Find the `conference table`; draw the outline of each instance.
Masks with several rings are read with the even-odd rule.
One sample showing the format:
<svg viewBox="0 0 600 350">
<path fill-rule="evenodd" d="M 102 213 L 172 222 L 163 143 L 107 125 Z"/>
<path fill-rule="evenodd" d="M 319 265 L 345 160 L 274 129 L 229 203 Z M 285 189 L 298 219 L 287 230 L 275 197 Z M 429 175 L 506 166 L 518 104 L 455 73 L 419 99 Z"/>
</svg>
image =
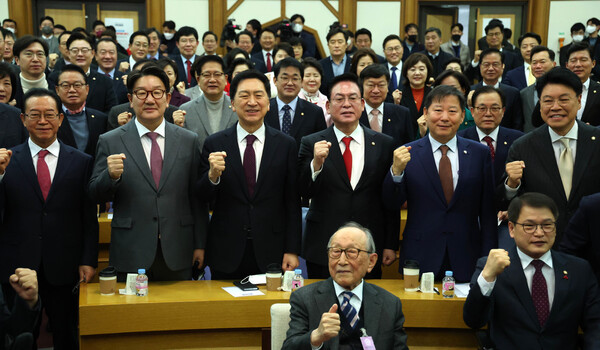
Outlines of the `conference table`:
<svg viewBox="0 0 600 350">
<path fill-rule="evenodd" d="M 287 303 L 292 292 L 266 291 L 265 285 L 258 287 L 265 295 L 235 298 L 222 289 L 233 285 L 230 281 L 203 281 L 150 282 L 148 296 L 140 297 L 133 295 L 100 295 L 98 283 L 83 284 L 80 289 L 79 310 L 80 349 L 122 349 L 127 348 L 156 349 L 270 349 L 270 306 L 276 303 Z M 462 310 L 465 299 L 456 298 L 446 299 L 439 295 L 403 291 L 404 280 L 395 279 L 369 281 L 395 294 L 402 300 L 408 343 L 411 349 L 425 350 L 442 349 L 477 349 L 475 333 L 465 325 L 462 319 Z M 117 288 L 124 288 L 124 283 L 119 283 Z M 307 285 L 317 280 L 306 280 Z"/>
</svg>

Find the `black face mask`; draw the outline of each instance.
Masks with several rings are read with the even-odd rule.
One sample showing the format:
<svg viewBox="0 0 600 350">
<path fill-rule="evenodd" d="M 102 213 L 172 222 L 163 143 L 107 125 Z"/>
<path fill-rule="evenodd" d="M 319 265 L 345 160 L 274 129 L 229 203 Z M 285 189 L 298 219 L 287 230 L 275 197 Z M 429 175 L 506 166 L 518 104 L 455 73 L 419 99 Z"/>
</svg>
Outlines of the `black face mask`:
<svg viewBox="0 0 600 350">
<path fill-rule="evenodd" d="M 415 43 L 417 42 L 417 35 L 409 35 L 407 39 L 408 39 L 408 41 Z"/>
<path fill-rule="evenodd" d="M 460 40 L 461 36 L 462 35 L 457 34 L 453 34 L 451 37 L 452 41 L 457 42 Z"/>
</svg>

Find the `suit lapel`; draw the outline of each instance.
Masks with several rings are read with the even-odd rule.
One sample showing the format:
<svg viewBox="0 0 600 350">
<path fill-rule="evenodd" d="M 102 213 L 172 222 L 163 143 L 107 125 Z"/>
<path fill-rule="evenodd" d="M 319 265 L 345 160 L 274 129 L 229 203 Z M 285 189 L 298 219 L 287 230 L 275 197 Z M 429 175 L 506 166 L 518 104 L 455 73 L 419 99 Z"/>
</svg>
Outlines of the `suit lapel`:
<svg viewBox="0 0 600 350">
<path fill-rule="evenodd" d="M 370 123 L 365 109 L 362 113 L 360 118 L 359 123 L 364 126 L 364 129 L 370 129 Z"/>
<path fill-rule="evenodd" d="M 347 173 L 345 164 L 343 160 L 343 156 L 340 149 L 338 140 L 337 139 L 333 127 L 329 127 L 327 132 L 324 136 L 324 139 L 332 144 L 330 149 L 330 153 L 326 160 L 331 162 L 333 166 L 337 171 L 345 185 L 351 190 L 352 190 L 349 178 Z"/>
<path fill-rule="evenodd" d="M 38 198 L 41 202 L 45 202 L 44 201 L 37 177 L 35 169 L 33 165 L 33 160 L 31 156 L 31 151 L 29 147 L 27 141 L 23 146 L 14 149 L 15 154 L 13 155 L 14 161 L 21 169 L 23 175 L 26 179 L 32 186 Z"/>
<path fill-rule="evenodd" d="M 375 164 L 377 159 L 378 153 L 377 151 L 379 146 L 375 141 L 376 133 L 370 129 L 363 128 L 364 134 L 364 163 L 362 172 L 359 181 L 356 186 L 355 191 L 362 187 L 365 183 L 372 176 L 371 170 L 376 168 Z"/>
<path fill-rule="evenodd" d="M 563 305 L 568 297 L 569 285 L 569 279 L 563 277 L 568 276 L 568 265 L 566 260 L 562 256 L 555 254 L 552 250 L 552 257 L 555 280 L 555 292 L 551 310 L 546 325 L 554 319 L 559 319 L 558 315 L 564 311 Z"/>
<path fill-rule="evenodd" d="M 597 85 L 590 78 L 590 82 L 588 91 L 586 99 L 586 105 L 582 114 L 582 116 L 586 115 L 587 117 L 588 113 L 593 113 L 589 110 L 594 107 L 593 106 L 595 98 L 598 92 Z M 587 120 L 583 120 L 583 116 L 581 121 L 588 122 L 590 122 Z"/>
<path fill-rule="evenodd" d="M 210 135 L 213 133 L 212 132 L 209 128 L 210 123 L 208 119 L 209 118 L 207 108 L 205 103 L 204 98 L 199 98 L 196 102 L 194 107 L 195 107 L 199 117 L 199 121 L 206 133 L 206 135 Z"/>
<path fill-rule="evenodd" d="M 572 185 L 570 198 L 574 198 L 573 194 L 575 194 L 587 167 L 587 165 L 591 163 L 594 152 L 597 148 L 596 143 L 599 142 L 592 134 L 583 123 L 579 123 L 577 146 L 576 155 L 573 172 Z"/>
<path fill-rule="evenodd" d="M 512 248 L 509 253 L 511 264 L 506 269 L 502 275 L 506 276 L 507 282 L 514 290 L 522 305 L 536 327 L 538 329 L 540 328 L 536 310 L 533 301 L 523 269 L 521 261 L 516 251 L 516 248 Z"/>
<path fill-rule="evenodd" d="M 378 333 L 379 322 L 382 308 L 382 302 L 378 296 L 378 292 L 370 285 L 364 282 L 362 307 L 364 308 L 364 324 L 368 334 L 372 336 Z"/>
<path fill-rule="evenodd" d="M 470 177 L 467 175 L 471 170 L 471 163 L 470 144 L 461 138 L 457 136 L 457 146 L 459 166 L 459 178 L 451 200 L 448 206 L 452 206 L 457 199 L 464 190 L 462 189 L 470 184 L 467 184 L 465 179 Z"/>
<path fill-rule="evenodd" d="M 272 161 L 276 156 L 276 151 L 277 151 L 280 138 L 275 133 L 271 132 L 270 128 L 265 125 L 265 141 L 261 158 L 261 162 L 259 170 L 255 189 L 254 193 L 257 194 L 265 181 L 266 175 Z"/>
<path fill-rule="evenodd" d="M 279 116 L 279 112 L 277 103 L 276 98 L 272 98 L 270 102 L 270 108 L 265 117 L 265 124 L 269 125 L 277 130 L 282 130 L 280 129 Z"/>
<path fill-rule="evenodd" d="M 173 125 L 169 123 L 165 123 L 165 145 L 164 150 L 163 165 L 158 191 L 160 191 L 166 182 L 169 175 L 175 164 L 181 143 L 177 141 L 178 136 L 179 132 L 178 127 Z"/>
<path fill-rule="evenodd" d="M 314 300 L 317 306 L 317 312 L 320 313 L 326 312 L 330 309 L 333 304 L 338 304 L 339 308 L 339 302 L 333 285 L 333 281 L 330 277 L 321 284 L 314 295 Z M 329 340 L 329 345 L 331 350 L 339 349 L 339 335 Z M 338 309 L 338 312 L 341 316 L 341 310 Z"/>
<path fill-rule="evenodd" d="M 300 128 L 301 124 L 305 123 L 304 110 L 304 103 L 309 103 L 299 98 L 297 98 L 297 102 L 296 109 L 290 131 L 290 136 L 294 137 L 295 138 L 297 133 Z"/>
<path fill-rule="evenodd" d="M 73 145 L 71 146 L 76 147 L 76 143 L 73 134 L 71 126 L 70 128 L 70 123 L 67 115 L 65 115 L 63 119 L 63 121 L 59 129 L 59 137 L 62 142 L 68 145 Z"/>
<path fill-rule="evenodd" d="M 237 123 L 234 127 L 227 129 L 224 134 L 226 135 L 225 146 L 228 158 L 227 163 L 227 171 L 231 171 L 236 179 L 236 183 L 241 184 L 244 194 L 246 198 L 250 199 L 250 198 L 246 181 L 243 168 L 242 160 L 240 156 L 240 150 L 237 139 Z M 264 158 L 265 157 L 261 158 L 261 163 Z"/>
<path fill-rule="evenodd" d="M 136 165 L 144 178 L 153 189 L 156 190 L 156 186 L 154 181 L 141 142 L 140 137 L 135 124 L 133 121 L 126 124 L 121 129 L 125 132 L 120 136 L 125 147 L 131 155 L 132 160 Z"/>
<path fill-rule="evenodd" d="M 416 144 L 415 155 L 415 160 L 419 159 L 418 160 L 423 169 L 423 173 L 427 174 L 429 179 L 432 184 L 435 191 L 438 195 L 439 199 L 446 205 L 447 205 L 446 201 L 441 184 L 441 181 L 439 177 L 439 173 L 435 164 L 435 159 L 434 159 L 430 141 L 428 136 L 421 138 Z"/>
<path fill-rule="evenodd" d="M 56 190 L 56 188 L 62 179 L 66 177 L 66 172 L 70 169 L 70 165 L 72 161 L 72 157 L 73 149 L 67 150 L 61 142 L 60 144 L 60 150 L 54 177 L 53 178 L 46 202 L 51 200 Z"/>
<path fill-rule="evenodd" d="M 567 201 L 559 171 L 548 129 L 547 125 L 532 131 L 539 134 L 539 138 L 542 142 L 531 142 L 532 153 L 536 154 L 545 170 L 545 174 L 555 183 L 553 187 L 561 189 L 560 193 L 565 202 Z"/>
<path fill-rule="evenodd" d="M 232 112 L 232 108 L 231 101 L 227 96 L 224 96 L 224 99 L 222 109 L 221 117 L 219 125 L 219 130 L 223 130 L 226 129 L 231 117 Z"/>
</svg>

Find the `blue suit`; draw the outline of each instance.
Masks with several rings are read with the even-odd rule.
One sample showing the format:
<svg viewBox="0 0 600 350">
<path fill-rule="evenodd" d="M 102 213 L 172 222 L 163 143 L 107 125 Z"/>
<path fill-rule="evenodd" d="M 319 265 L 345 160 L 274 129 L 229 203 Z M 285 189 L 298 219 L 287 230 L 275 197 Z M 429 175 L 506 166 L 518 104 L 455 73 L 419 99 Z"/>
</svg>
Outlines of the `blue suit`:
<svg viewBox="0 0 600 350">
<path fill-rule="evenodd" d="M 494 189 L 491 160 L 488 148 L 481 144 L 457 136 L 458 159 L 460 175 L 451 201 L 447 205 L 428 136 L 405 145 L 411 147 L 411 159 L 405 168 L 402 182 L 394 183 L 390 170 L 386 176 L 383 186 L 383 200 L 391 210 L 398 210 L 408 200 L 408 216 L 403 236 L 403 243 L 400 252 L 400 262 L 409 259 L 419 260 L 421 271 L 432 271 L 437 274 L 442 267 L 446 251 L 455 277 L 459 281 L 468 281 L 473 273 L 477 259 L 485 255 L 497 245 L 496 216 L 494 205 Z"/>
<path fill-rule="evenodd" d="M 176 55 L 171 57 L 172 60 L 176 62 L 178 71 L 178 75 L 177 80 L 175 83 L 176 86 L 180 82 L 185 82 L 185 88 L 187 89 L 191 87 L 197 86 L 197 81 L 195 75 L 193 71 L 191 71 L 191 83 L 188 83 L 187 80 L 186 69 L 185 71 L 184 63 L 181 55 Z M 199 54 L 194 56 L 191 60 L 192 66 L 194 62 L 200 58 Z"/>
<path fill-rule="evenodd" d="M 527 81 L 525 78 L 525 71 L 524 66 L 520 66 L 507 72 L 505 78 L 502 79 L 503 84 L 509 85 L 514 87 L 520 91 L 521 90 L 528 86 Z"/>
<path fill-rule="evenodd" d="M 254 64 L 254 68 L 262 73 L 267 73 L 267 69 L 262 50 L 256 52 L 251 55 L 251 60 Z M 275 57 L 271 56 L 271 67 L 273 68 L 274 64 L 275 65 L 273 60 L 274 58 Z"/>
</svg>

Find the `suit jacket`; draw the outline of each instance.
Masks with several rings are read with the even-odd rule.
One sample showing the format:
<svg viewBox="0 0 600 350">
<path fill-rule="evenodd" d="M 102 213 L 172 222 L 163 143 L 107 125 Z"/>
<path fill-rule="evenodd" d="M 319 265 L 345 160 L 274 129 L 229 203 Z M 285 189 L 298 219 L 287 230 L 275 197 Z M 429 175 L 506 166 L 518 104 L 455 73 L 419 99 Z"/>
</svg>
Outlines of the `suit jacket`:
<svg viewBox="0 0 600 350">
<path fill-rule="evenodd" d="M 197 86 L 197 81 L 193 72 L 191 72 L 191 83 L 188 84 L 187 79 L 186 71 L 184 67 L 184 63 L 180 54 L 172 56 L 171 55 L 171 59 L 175 61 L 177 65 L 178 71 L 178 78 L 175 84 L 176 86 L 180 82 L 184 81 L 186 89 L 192 87 Z M 191 62 L 192 64 L 201 57 L 195 54 Z"/>
<path fill-rule="evenodd" d="M 542 328 L 539 324 L 535 307 L 516 248 L 512 248 L 509 253 L 511 263 L 497 278 L 490 297 L 484 297 L 477 282 L 478 277 L 486 263 L 487 257 L 481 258 L 477 263 L 477 268 L 472 278 L 470 291 L 464 306 L 463 318 L 466 324 L 475 329 L 488 324 L 492 340 L 499 349 L 521 349 L 525 350 L 558 349 L 576 349 L 579 326 L 583 329 L 584 349 L 595 349 L 600 347 L 600 296 L 598 292 L 598 284 L 588 263 L 582 259 L 558 252 L 551 251 L 555 278 L 555 293 L 549 317 Z"/>
<path fill-rule="evenodd" d="M 433 68 L 433 73 L 432 75 L 435 79 L 441 72 L 445 70 L 445 66 L 448 61 L 454 57 L 454 54 L 450 54 L 440 49 L 435 59 L 424 49 L 421 53 L 427 56 L 432 64 Z"/>
<path fill-rule="evenodd" d="M 5 148 L 9 149 L 26 141 L 28 137 L 28 134 L 20 118 L 20 110 L 7 104 L 0 103 L 0 148 Z"/>
<path fill-rule="evenodd" d="M 428 94 L 432 89 L 431 87 L 425 86 L 423 101 L 419 110 L 417 108 L 412 92 L 411 85 L 407 83 L 404 87 L 402 91 L 402 97 L 400 103 L 400 105 L 405 107 L 409 109 L 410 113 L 411 121 L 413 128 L 413 133 L 416 138 L 419 134 L 419 131 L 417 121 L 423 114 L 424 102 Z"/>
<path fill-rule="evenodd" d="M 314 57 L 316 58 L 317 53 L 316 40 L 313 34 L 304 30 L 299 33 L 299 38 L 303 41 L 306 48 L 303 53 L 303 58 L 306 57 Z"/>
<path fill-rule="evenodd" d="M 234 126 L 238 120 L 237 114 L 232 110 L 231 101 L 228 96 L 224 95 L 223 105 L 221 112 L 222 113 L 219 125 L 218 130 L 211 130 L 205 98 L 203 97 L 192 100 L 180 106 L 180 109 L 186 112 L 184 127 L 194 132 L 198 135 L 199 146 L 202 147 L 206 138 L 210 135 Z"/>
<path fill-rule="evenodd" d="M 394 103 L 393 94 L 393 89 L 391 75 L 388 63 L 390 63 L 384 58 L 381 62 L 381 64 L 388 68 L 388 75 L 390 76 L 390 80 L 388 84 L 388 92 L 386 97 L 385 102 L 392 103 Z M 402 91 L 404 87 L 403 84 L 404 79 L 402 78 L 402 74 L 401 70 L 396 70 L 396 75 L 400 78 L 396 88 L 400 91 Z"/>
<path fill-rule="evenodd" d="M 600 208 L 600 193 L 596 193 L 582 198 L 580 202 L 579 207 L 571 219 L 567 227 L 559 248 L 562 252 L 578 256 L 587 260 L 590 264 L 599 281 L 600 281 L 600 238 L 597 232 L 598 225 L 600 220 L 598 216 L 598 208 Z"/>
<path fill-rule="evenodd" d="M 200 152 L 196 134 L 169 123 L 165 123 L 164 164 L 158 189 L 156 188 L 135 122 L 129 122 L 123 126 L 100 136 L 98 145 L 94 170 L 89 187 L 92 198 L 97 202 L 113 201 L 114 215 L 111 226 L 110 264 L 120 272 L 131 272 L 141 268 L 149 269 L 155 258 L 159 236 L 164 259 L 169 269 L 176 271 L 191 267 L 193 249 L 204 249 L 206 239 L 207 211 L 193 192 L 198 178 Z M 120 180 L 114 181 L 110 178 L 107 167 L 107 155 L 123 153 L 128 157 L 124 160 L 124 170 Z"/>
<path fill-rule="evenodd" d="M 403 328 L 404 320 L 401 302 L 399 298 L 382 288 L 364 281 L 362 305 L 361 310 L 364 314 L 364 321 L 367 334 L 372 337 L 377 349 L 394 349 L 401 350 L 408 349 L 406 342 L 406 334 Z M 339 304 L 335 291 L 332 278 L 328 278 L 327 280 L 316 282 L 299 289 L 290 295 L 290 322 L 286 340 L 283 345 L 282 350 L 310 349 L 310 333 L 318 327 L 323 313 L 327 312 L 333 304 Z M 339 350 L 339 335 L 322 344 L 322 349 Z"/>
<path fill-rule="evenodd" d="M 104 113 L 108 113 L 112 107 L 117 105 L 117 96 L 113 87 L 113 80 L 104 75 L 97 72 L 97 67 L 90 67 L 90 71 L 87 77 L 87 81 L 89 88 L 88 96 L 86 100 L 86 107 L 95 109 Z M 49 79 L 52 83 L 51 91 L 54 91 L 54 85 L 57 85 L 60 71 L 54 71 L 49 77 Z M 122 93 L 122 89 L 118 91 Z"/>
<path fill-rule="evenodd" d="M 600 129 L 578 122 L 578 137 L 573 172 L 571 192 L 568 201 L 565 195 L 547 125 L 536 129 L 515 141 L 509 150 L 509 154 L 506 163 L 518 160 L 524 161 L 526 167 L 523 171 L 523 175 L 518 193 L 533 192 L 544 193 L 553 199 L 559 208 L 559 215 L 557 219 L 557 234 L 555 246 L 559 246 L 565 227 L 577 209 L 580 201 L 583 197 L 600 191 L 600 183 L 596 177 L 600 172 Z M 505 194 L 504 184 L 497 189 Z M 503 180 L 507 178 L 505 173 Z"/>
<path fill-rule="evenodd" d="M 532 121 L 533 120 L 534 110 L 537 104 L 538 110 L 538 116 L 539 114 L 539 104 L 534 100 L 537 93 L 536 90 L 536 85 L 535 83 L 521 90 L 520 93 L 523 115 L 523 130 L 526 134 L 535 128 Z M 539 118 L 541 119 L 541 115 Z"/>
<path fill-rule="evenodd" d="M 502 78 L 505 79 L 508 72 L 517 67 L 524 64 L 523 63 L 519 53 L 518 57 L 515 52 L 511 50 L 506 47 L 505 46 L 501 52 L 504 54 L 504 68 Z M 480 61 L 474 68 L 471 63 L 467 66 L 464 72 L 465 74 L 471 81 L 476 80 L 481 81 L 482 79 L 480 71 Z"/>
<path fill-rule="evenodd" d="M 85 110 L 88 129 L 88 142 L 84 150 L 80 150 L 93 157 L 94 159 L 98 139 L 100 135 L 107 131 L 107 115 L 91 108 L 86 108 Z M 74 148 L 78 148 L 69 121 L 68 116 L 65 116 L 61 125 L 58 131 L 58 137 L 61 142 Z"/>
<path fill-rule="evenodd" d="M 324 58 L 319 61 L 323 69 L 323 75 L 321 83 L 320 91 L 327 96 L 329 96 L 329 85 L 335 76 L 334 76 L 331 56 L 327 56 L 329 57 Z M 350 71 L 351 63 L 351 58 L 346 54 L 346 61 L 343 73 L 346 73 Z"/>
<path fill-rule="evenodd" d="M 239 266 L 243 258 L 247 237 L 251 235 L 257 264 L 263 274 L 270 263 L 281 263 L 284 253 L 300 254 L 301 240 L 301 220 L 300 199 L 297 188 L 297 148 L 292 138 L 272 128 L 265 126 L 265 141 L 253 196 L 249 195 L 237 137 L 237 125 L 207 137 L 202 152 L 202 176 L 199 182 L 199 191 L 207 201 L 214 201 L 214 211 L 210 222 L 207 249 L 208 264 L 216 270 L 228 273 L 235 271 Z M 209 165 L 208 160 L 209 153 L 216 151 L 227 151 L 226 170 L 221 174 L 219 185 L 213 185 L 208 178 Z M 228 254 L 222 254 L 225 249 Z"/>
<path fill-rule="evenodd" d="M 112 80 L 113 88 L 114 89 L 117 100 L 117 104 L 127 103 L 129 102 L 127 94 L 128 94 L 127 88 L 123 82 L 122 78 L 125 74 L 117 70 L 115 70 L 114 75 Z M 104 112 L 107 113 L 109 112 Z"/>
<path fill-rule="evenodd" d="M 413 53 L 424 51 L 425 49 L 424 45 L 418 42 L 413 45 L 411 50 L 407 45 L 405 39 L 403 42 L 402 40 L 403 51 L 403 55 L 402 60 L 403 62 Z"/>
<path fill-rule="evenodd" d="M 505 95 L 505 105 L 506 109 L 502 121 L 500 125 L 512 129 L 519 130 L 523 131 L 523 116 L 521 100 L 519 90 L 511 86 L 507 85 L 503 83 L 499 83 L 499 87 Z M 478 88 L 483 86 L 482 81 L 477 84 L 471 86 L 471 90 L 475 90 Z"/>
<path fill-rule="evenodd" d="M 79 277 L 78 266 L 82 265 L 97 266 L 98 252 L 98 223 L 96 215 L 96 205 L 89 198 L 86 190 L 92 167 L 92 157 L 61 143 L 56 170 L 47 199 L 43 199 L 28 143 L 26 142 L 13 148 L 13 155 L 0 184 L 0 209 L 3 217 L 0 228 L 0 279 L 6 282 L 17 267 L 25 267 L 39 271 L 43 267 L 46 278 L 51 285 L 73 285 Z"/>
<path fill-rule="evenodd" d="M 513 69 L 507 72 L 505 77 L 502 81 L 502 83 L 516 88 L 516 89 L 520 91 L 529 85 L 525 77 L 525 69 L 524 65 Z"/>
<path fill-rule="evenodd" d="M 19 110 L 23 110 L 24 108 L 23 100 L 25 92 L 23 90 L 19 76 L 20 72 L 20 68 L 16 74 L 17 77 L 16 82 L 16 86 L 12 88 L 15 90 L 14 100 L 15 98 L 16 103 L 15 107 L 19 109 Z M 48 86 L 48 90 L 55 91 L 55 80 L 52 79 L 52 75 L 46 74 L 46 79 Z M 20 66 L 13 66 L 18 69 Z"/>
<path fill-rule="evenodd" d="M 267 73 L 267 67 L 262 53 L 262 49 L 258 49 L 260 50 L 251 54 L 251 60 L 254 64 L 254 68 L 262 73 Z M 271 57 L 271 63 L 272 69 L 275 65 L 273 59 L 275 57 Z"/>
<path fill-rule="evenodd" d="M 364 167 L 361 177 L 355 189 L 351 187 L 337 139 L 332 126 L 327 129 L 303 138 L 299 153 L 300 189 L 302 197 L 311 199 L 309 210 L 307 214 L 302 256 L 308 261 L 325 266 L 327 265 L 327 255 L 324 250 L 332 233 L 348 221 L 354 221 L 370 229 L 373 235 L 378 254 L 385 249 L 397 250 L 399 233 L 398 218 L 399 211 L 394 212 L 385 210 L 381 197 L 381 184 L 391 165 L 395 141 L 389 136 L 364 128 L 365 143 Z M 319 176 L 313 181 L 310 167 L 313 157 L 314 143 L 323 140 L 333 143 Z"/>
<path fill-rule="evenodd" d="M 196 87 L 192 87 L 185 90 L 185 95 L 189 97 L 190 97 L 191 100 L 194 100 L 199 97 L 202 96 L 203 92 L 202 91 L 199 87 L 195 86 Z"/>
<path fill-rule="evenodd" d="M 327 128 L 323 111 L 320 107 L 305 100 L 298 98 L 296 108 L 293 119 L 292 125 L 290 130 L 290 134 L 296 141 L 298 149 L 300 147 L 301 139 L 305 136 L 318 132 Z M 280 131 L 279 113 L 276 98 L 271 98 L 270 103 L 270 108 L 265 117 L 265 124 Z"/>
<path fill-rule="evenodd" d="M 58 37 L 53 35 L 50 39 L 46 39 L 42 36 L 38 37 L 42 40 L 45 41 L 48 45 L 48 52 L 51 53 L 55 53 L 59 55 L 60 57 L 61 53 L 59 49 L 59 44 Z"/>
<path fill-rule="evenodd" d="M 461 41 L 460 44 L 460 57 L 457 57 L 460 59 L 463 70 L 470 64 L 471 60 L 470 50 L 468 46 Z M 440 49 L 447 53 L 453 55 L 451 56 L 456 57 L 456 55 L 451 41 L 447 41 L 449 42 L 442 43 L 440 47 Z"/>
<path fill-rule="evenodd" d="M 135 111 L 131 107 L 129 102 L 112 107 L 108 114 L 107 127 L 107 131 L 118 128 L 120 126 L 118 122 L 118 115 L 123 112 L 127 112 L 132 113 L 132 121 L 135 116 Z M 164 117 L 167 122 L 173 123 L 173 112 L 179 109 L 175 106 L 169 105 L 165 111 Z"/>
<path fill-rule="evenodd" d="M 414 130 L 409 110 L 405 107 L 396 105 L 392 103 L 384 103 L 382 125 L 382 133 L 391 136 L 394 140 L 394 147 L 398 147 L 406 143 L 413 141 L 415 138 Z M 364 109 L 360 119 L 360 124 L 366 128 L 370 128 L 369 118 Z"/>
<path fill-rule="evenodd" d="M 457 136 L 458 158 L 460 175 L 450 203 L 446 203 L 428 136 L 406 145 L 411 147 L 411 160 L 407 165 L 401 182 L 395 183 L 389 170 L 383 185 L 383 200 L 391 210 L 399 210 L 404 202 L 408 201 L 408 215 L 403 237 L 403 243 L 400 253 L 400 262 L 410 258 L 419 261 L 422 271 L 432 271 L 436 273 L 440 271 L 446 251 L 457 281 L 468 281 L 474 270 L 477 259 L 485 255 L 497 245 L 497 223 L 494 199 L 493 169 L 488 148 L 480 143 Z"/>
<path fill-rule="evenodd" d="M 2 288 L 0 288 L 0 338 L 3 342 L 0 342 L 0 349 L 5 350 L 5 340 L 8 334 L 13 339 L 20 334 L 25 332 L 32 333 L 41 313 L 41 304 L 40 300 L 31 310 L 26 301 L 19 297 L 15 297 L 13 309 L 9 310 L 8 306 L 10 302 L 7 303 L 3 294 Z"/>
</svg>

